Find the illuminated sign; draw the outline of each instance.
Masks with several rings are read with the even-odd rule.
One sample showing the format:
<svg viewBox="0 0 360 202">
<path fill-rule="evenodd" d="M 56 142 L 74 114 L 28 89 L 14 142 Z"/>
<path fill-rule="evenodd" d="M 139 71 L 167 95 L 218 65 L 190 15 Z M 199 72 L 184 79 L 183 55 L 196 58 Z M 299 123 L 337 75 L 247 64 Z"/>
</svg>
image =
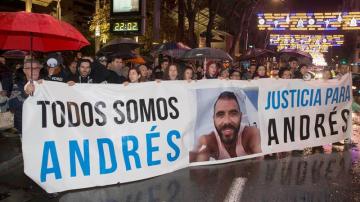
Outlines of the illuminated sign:
<svg viewBox="0 0 360 202">
<path fill-rule="evenodd" d="M 349 30 L 360 30 L 360 12 L 335 12 L 333 13 L 261 13 L 257 14 L 258 20 L 258 29 L 261 30 L 288 31 L 326 31 Z"/>
<path fill-rule="evenodd" d="M 343 45 L 344 43 L 344 35 L 289 35 L 271 34 L 270 37 L 269 42 L 270 40 L 269 45 L 272 45 L 277 46 L 278 51 L 279 50 L 286 49 L 298 49 L 307 52 L 328 52 L 329 47 L 338 47 Z"/>
<path fill-rule="evenodd" d="M 145 16 L 146 0 L 110 0 L 110 30 L 113 34 L 117 34 L 123 36 L 136 36 L 143 35 L 145 31 Z"/>
<path fill-rule="evenodd" d="M 110 4 L 111 10 L 111 14 L 112 16 L 117 15 L 132 15 L 141 14 L 141 8 L 142 8 L 141 4 L 141 0 L 112 0 Z"/>
<path fill-rule="evenodd" d="M 140 35 L 141 33 L 141 19 L 137 20 L 112 20 L 111 27 L 111 31 L 114 33 L 120 33 L 124 35 Z"/>
</svg>

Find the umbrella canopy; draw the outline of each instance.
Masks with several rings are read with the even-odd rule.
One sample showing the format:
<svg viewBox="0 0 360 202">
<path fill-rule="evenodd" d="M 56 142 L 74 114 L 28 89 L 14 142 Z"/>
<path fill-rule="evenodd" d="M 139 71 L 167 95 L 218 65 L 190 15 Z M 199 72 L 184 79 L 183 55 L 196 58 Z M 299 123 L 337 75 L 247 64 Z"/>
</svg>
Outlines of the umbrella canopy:
<svg viewBox="0 0 360 202">
<path fill-rule="evenodd" d="M 260 57 L 264 57 L 273 56 L 275 53 L 273 51 L 265 49 L 256 48 L 252 48 L 248 50 L 245 54 L 240 57 L 240 60 L 247 60 L 254 59 Z"/>
<path fill-rule="evenodd" d="M 28 56 L 28 52 L 19 50 L 9 50 L 2 54 L 2 56 L 6 58 L 19 59 L 24 59 L 27 54 Z"/>
<path fill-rule="evenodd" d="M 127 62 L 130 62 L 136 64 L 145 64 L 146 62 L 144 58 L 140 56 L 135 56 L 137 57 L 127 60 Z"/>
<path fill-rule="evenodd" d="M 182 59 L 198 59 L 202 60 L 206 58 L 206 59 L 219 60 L 233 60 L 231 56 L 227 53 L 224 51 L 220 49 L 206 47 L 204 48 L 198 48 L 192 49 L 186 52 L 181 58 Z"/>
<path fill-rule="evenodd" d="M 171 50 L 167 50 L 162 52 L 163 55 L 165 56 L 169 56 L 173 58 L 178 59 L 182 57 L 185 53 L 186 52 L 189 50 L 185 49 L 173 49 Z"/>
<path fill-rule="evenodd" d="M 284 61 L 288 61 L 290 58 L 291 57 L 295 57 L 297 58 L 299 63 L 302 64 L 308 64 L 308 65 L 312 64 L 312 56 L 308 53 L 295 49 L 284 49 L 279 52 L 279 54 L 280 60 Z"/>
<path fill-rule="evenodd" d="M 283 55 L 283 54 L 296 57 L 303 57 L 307 58 L 312 59 L 312 57 L 309 53 L 301 51 L 297 49 L 284 49 L 280 51 L 279 54 L 279 55 Z"/>
<path fill-rule="evenodd" d="M 113 40 L 112 40 L 104 45 L 99 51 L 98 54 L 105 54 L 103 55 L 111 54 L 117 52 L 130 52 L 135 49 L 140 47 L 140 44 L 131 39 L 125 38 L 118 38 Z"/>
<path fill-rule="evenodd" d="M 162 44 L 155 47 L 152 51 L 152 55 L 158 55 L 160 54 L 172 57 L 177 59 L 181 57 L 186 51 L 191 50 L 191 48 L 181 42 L 169 42 Z"/>
<path fill-rule="evenodd" d="M 44 14 L 21 12 L 0 12 L 0 49 L 7 50 L 26 50 L 43 52 L 47 52 L 69 50 L 78 50 L 90 44 L 82 34 L 72 26 L 66 22 L 60 21 L 49 15 Z"/>
</svg>

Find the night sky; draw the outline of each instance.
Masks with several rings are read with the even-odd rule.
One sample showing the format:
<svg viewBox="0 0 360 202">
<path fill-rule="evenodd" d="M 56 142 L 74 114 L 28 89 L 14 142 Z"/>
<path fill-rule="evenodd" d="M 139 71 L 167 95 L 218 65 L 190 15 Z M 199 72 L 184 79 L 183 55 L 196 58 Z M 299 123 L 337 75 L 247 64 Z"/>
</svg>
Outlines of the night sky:
<svg viewBox="0 0 360 202">
<path fill-rule="evenodd" d="M 342 6 L 343 0 L 263 0 L 266 2 L 265 5 L 260 5 L 260 10 L 262 10 L 265 12 L 331 12 L 340 11 L 342 10 Z"/>
<path fill-rule="evenodd" d="M 289 5 L 292 9 L 293 10 L 306 12 L 307 11 L 315 11 L 313 12 L 320 11 L 337 11 L 341 10 L 341 8 L 343 0 L 288 0 L 290 5 Z"/>
</svg>

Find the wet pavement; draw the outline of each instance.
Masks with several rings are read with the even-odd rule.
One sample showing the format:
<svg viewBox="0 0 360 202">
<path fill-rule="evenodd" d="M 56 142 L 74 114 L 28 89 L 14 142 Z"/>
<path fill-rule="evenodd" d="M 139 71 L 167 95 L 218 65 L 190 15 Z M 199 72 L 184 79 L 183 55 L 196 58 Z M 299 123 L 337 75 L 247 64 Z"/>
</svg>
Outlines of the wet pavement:
<svg viewBox="0 0 360 202">
<path fill-rule="evenodd" d="M 161 176 L 145 180 L 129 183 L 96 188 L 78 190 L 61 193 L 54 195 L 47 194 L 32 181 L 24 175 L 22 162 L 20 161 L 5 172 L 0 172 L 0 201 L 59 201 L 63 202 L 74 201 L 105 201 L 109 202 L 122 201 L 128 202 L 143 201 L 221 201 L 360 201 L 360 154 L 359 150 L 360 136 L 360 114 L 354 114 L 352 144 L 327 145 L 314 149 L 309 148 L 301 152 L 287 152 L 265 157 L 265 159 L 254 159 L 213 166 L 192 167 Z M 3 152 L 12 148 L 2 145 L 8 138 L 0 139 L 1 146 L 0 151 L 0 160 L 7 157 Z M 13 147 L 20 144 L 18 138 L 12 138 Z"/>
</svg>

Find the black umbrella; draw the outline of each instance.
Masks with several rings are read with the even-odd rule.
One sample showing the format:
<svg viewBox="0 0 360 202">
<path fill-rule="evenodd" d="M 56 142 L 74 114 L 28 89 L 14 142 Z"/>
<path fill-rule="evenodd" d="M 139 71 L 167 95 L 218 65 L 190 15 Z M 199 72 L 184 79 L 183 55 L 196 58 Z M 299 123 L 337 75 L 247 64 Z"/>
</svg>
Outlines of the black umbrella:
<svg viewBox="0 0 360 202">
<path fill-rule="evenodd" d="M 188 51 L 180 58 L 183 59 L 187 60 L 192 59 L 197 59 L 202 60 L 206 59 L 219 60 L 233 60 L 231 56 L 227 53 L 224 51 L 220 49 L 206 47 L 204 48 L 196 48 Z"/>
<path fill-rule="evenodd" d="M 135 49 L 140 47 L 140 44 L 135 41 L 131 39 L 125 38 L 120 38 L 122 39 L 117 38 L 107 43 L 99 50 L 97 54 L 102 54 L 107 55 L 112 54 L 118 52 L 131 52 Z"/>
<path fill-rule="evenodd" d="M 157 55 L 161 54 L 167 56 L 178 59 L 179 58 L 187 51 L 192 49 L 181 42 L 168 42 L 157 46 L 151 51 L 152 55 Z"/>
<path fill-rule="evenodd" d="M 136 54 L 135 54 L 131 52 L 126 52 L 128 51 L 123 52 L 117 51 L 119 52 L 115 52 L 111 54 L 109 54 L 106 56 L 110 58 L 117 57 L 121 58 L 125 60 L 136 58 Z"/>
<path fill-rule="evenodd" d="M 248 50 L 245 54 L 240 57 L 240 60 L 248 60 L 255 59 L 261 57 L 266 57 L 273 56 L 275 53 L 273 51 L 265 49 L 256 48 L 252 48 Z"/>
<path fill-rule="evenodd" d="M 287 55 L 295 57 L 303 57 L 307 58 L 312 59 L 312 57 L 309 53 L 296 49 L 284 49 L 280 51 L 279 54 L 280 55 Z"/>
<path fill-rule="evenodd" d="M 284 61 L 288 61 L 290 58 L 291 57 L 295 57 L 297 58 L 299 63 L 302 64 L 312 64 L 312 57 L 309 53 L 301 51 L 297 49 L 284 49 L 280 51 L 279 54 L 280 59 Z"/>
<path fill-rule="evenodd" d="M 19 59 L 24 59 L 26 55 L 29 55 L 29 53 L 25 51 L 17 50 L 11 50 L 7 51 L 3 54 L 1 55 L 6 58 Z"/>
</svg>

